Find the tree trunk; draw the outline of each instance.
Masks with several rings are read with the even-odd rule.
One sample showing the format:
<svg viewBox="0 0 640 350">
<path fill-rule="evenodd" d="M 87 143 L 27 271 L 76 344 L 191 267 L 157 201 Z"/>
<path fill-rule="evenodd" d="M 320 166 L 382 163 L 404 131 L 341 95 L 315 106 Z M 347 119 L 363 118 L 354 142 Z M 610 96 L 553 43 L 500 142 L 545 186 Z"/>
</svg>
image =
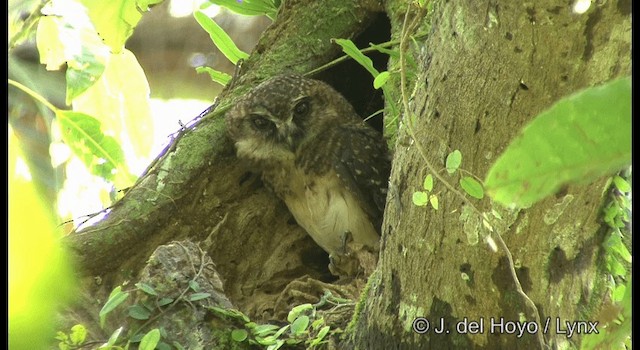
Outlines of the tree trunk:
<svg viewBox="0 0 640 350">
<path fill-rule="evenodd" d="M 568 337 L 565 321 L 596 321 L 605 301 L 606 277 L 601 257 L 604 234 L 601 211 L 607 189 L 604 180 L 582 186 L 571 186 L 527 209 L 510 211 L 488 200 L 462 199 L 437 182 L 433 191 L 440 194 L 440 210 L 427 209 L 412 204 L 412 192 L 421 190 L 424 177 L 428 174 L 417 146 L 427 149 L 430 162 L 443 170 L 446 154 L 458 148 L 462 153 L 462 168 L 481 178 L 520 129 L 535 116 L 559 99 L 580 89 L 630 74 L 630 1 L 610 1 L 593 5 L 585 14 L 574 14 L 566 2 L 561 5 L 552 1 L 525 3 L 510 1 L 451 1 L 432 1 L 433 11 L 422 19 L 416 32 L 429 31 L 428 39 L 408 42 L 406 54 L 419 63 L 406 89 L 411 96 L 408 113 L 414 116 L 415 140 L 411 140 L 406 126 L 400 126 L 385 213 L 379 266 L 370 279 L 365 304 L 358 313 L 353 345 L 357 349 L 540 349 L 538 333 L 542 332 L 546 343 L 552 348 L 580 345 L 582 334 Z M 501 235 L 512 254 L 522 288 L 537 306 L 542 323 L 538 332 L 525 333 L 520 337 L 497 326 L 500 321 L 535 321 L 534 314 L 516 290 L 504 250 L 492 251 L 482 238 L 489 234 L 478 216 L 469 210 L 469 202 L 487 213 L 498 212 L 502 218 L 497 233 Z M 405 1 L 389 1 L 387 7 L 394 37 L 400 37 L 407 5 Z M 425 318 L 432 326 L 425 334 L 418 334 L 412 330 L 415 318 Z M 483 322 L 484 329 L 461 328 L 465 322 Z M 447 181 L 457 187 L 458 177 L 447 176 Z M 437 334 L 442 320 L 448 333 Z M 548 318 L 551 324 L 547 332 L 542 329 Z M 416 16 L 414 7 L 408 21 Z"/>
<path fill-rule="evenodd" d="M 479 218 L 468 210 L 470 204 L 436 183 L 442 207 L 437 211 L 414 206 L 410 200 L 427 173 L 415 144 L 429 150 L 430 162 L 444 168 L 445 155 L 457 148 L 463 153 L 463 168 L 481 178 L 500 153 L 525 123 L 564 95 L 630 73 L 630 2 L 622 1 L 593 5 L 585 15 L 574 15 L 566 4 L 558 6 L 547 1 L 525 4 L 509 1 L 432 1 L 433 10 L 424 17 L 410 1 L 389 1 L 385 4 L 393 39 L 400 39 L 406 11 L 421 21 L 413 33 L 429 35 L 406 43 L 406 53 L 416 64 L 407 64 L 409 111 L 415 118 L 416 141 L 412 141 L 402 122 L 398 134 L 383 229 L 379 265 L 370 279 L 350 342 L 339 348 L 380 349 L 405 348 L 535 348 L 540 340 L 534 335 L 515 336 L 490 333 L 490 317 L 531 321 L 534 316 L 516 290 L 503 250 L 491 251 L 481 238 L 487 235 Z M 262 186 L 260 179 L 238 163 L 224 129 L 223 115 L 235 98 L 266 78 L 286 72 L 306 73 L 333 59 L 340 50 L 330 38 L 354 38 L 366 29 L 381 9 L 377 0 L 284 1 L 277 20 L 269 27 L 232 84 L 220 95 L 217 108 L 185 129 L 102 221 L 66 239 L 86 277 L 84 286 L 97 312 L 113 287 L 127 280 L 138 280 L 151 253 L 173 240 L 198 242 L 201 249 L 212 259 L 223 287 L 214 282 L 211 293 L 259 321 L 278 316 L 274 306 L 284 288 L 292 281 L 307 275 L 316 280 L 331 281 L 326 269 L 326 254 L 298 227 L 284 204 Z M 508 211 L 486 200 L 472 203 L 485 212 L 497 211 L 502 218 L 499 230 L 517 263 L 518 278 L 544 319 L 567 321 L 595 318 L 604 300 L 604 274 L 598 260 L 603 233 L 599 219 L 605 181 L 586 186 L 574 186 L 526 210 Z M 450 326 L 463 319 L 484 322 L 484 333 L 437 335 L 431 332 L 421 335 L 412 332 L 412 322 L 418 316 L 438 323 L 441 317 Z M 392 99 L 385 102 L 402 110 L 398 61 L 390 62 Z M 545 341 L 556 346 L 580 342 L 580 338 L 548 332 Z M 326 74 L 326 80 L 337 81 L 337 75 Z M 348 85 L 345 95 L 360 89 Z M 371 95 L 360 93 L 365 104 Z M 449 177 L 450 184 L 457 184 L 457 178 Z M 97 275 L 102 284 L 92 284 Z M 182 242 L 193 253 L 197 249 Z"/>
<path fill-rule="evenodd" d="M 83 301 L 71 313 L 74 322 L 80 321 L 90 326 L 98 325 L 97 315 L 112 289 L 118 285 L 139 282 L 144 269 L 155 269 L 157 258 L 165 256 L 164 251 L 181 252 L 176 246 L 190 246 L 190 242 L 197 242 L 206 255 L 202 259 L 211 258 L 215 264 L 215 271 L 223 283 L 224 295 L 233 305 L 257 322 L 284 317 L 291 304 L 282 298 L 282 292 L 292 280 L 309 278 L 328 282 L 334 279 L 327 270 L 328 256 L 297 224 L 282 201 L 263 186 L 258 175 L 249 173 L 243 164 L 237 162 L 232 144 L 227 137 L 224 125 L 224 114 L 235 98 L 265 79 L 283 73 L 305 73 L 326 63 L 336 57 L 341 49 L 330 38 L 354 38 L 366 29 L 383 9 L 378 2 L 371 0 L 344 2 L 340 0 L 330 1 L 299 0 L 283 2 L 276 21 L 267 29 L 249 59 L 243 63 L 237 77 L 218 97 L 218 103 L 200 118 L 181 131 L 134 186 L 109 211 L 105 219 L 66 238 L 65 243 L 75 258 L 83 276 Z M 171 265 L 173 261 L 192 261 L 191 254 L 187 259 L 183 256 L 164 258 L 161 263 Z M 104 331 L 116 329 L 120 325 L 116 322 Z M 102 337 L 110 334 L 91 329 Z M 153 255 L 149 266 L 144 264 Z M 191 265 L 180 268 L 192 269 Z"/>
</svg>

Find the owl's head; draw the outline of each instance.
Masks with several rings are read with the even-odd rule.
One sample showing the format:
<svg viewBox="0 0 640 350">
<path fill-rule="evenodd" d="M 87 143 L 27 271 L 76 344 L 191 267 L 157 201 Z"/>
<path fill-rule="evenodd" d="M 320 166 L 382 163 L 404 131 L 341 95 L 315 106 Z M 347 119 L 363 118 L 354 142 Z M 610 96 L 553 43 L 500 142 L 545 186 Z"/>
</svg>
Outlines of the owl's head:
<svg viewBox="0 0 640 350">
<path fill-rule="evenodd" d="M 326 83 L 296 75 L 282 75 L 270 79 L 255 87 L 226 113 L 226 123 L 229 135 L 235 143 L 239 157 L 257 160 L 262 160 L 286 157 L 293 158 L 296 151 L 301 144 L 322 133 L 326 128 L 353 118 L 359 119 L 348 102 L 336 91 Z"/>
</svg>

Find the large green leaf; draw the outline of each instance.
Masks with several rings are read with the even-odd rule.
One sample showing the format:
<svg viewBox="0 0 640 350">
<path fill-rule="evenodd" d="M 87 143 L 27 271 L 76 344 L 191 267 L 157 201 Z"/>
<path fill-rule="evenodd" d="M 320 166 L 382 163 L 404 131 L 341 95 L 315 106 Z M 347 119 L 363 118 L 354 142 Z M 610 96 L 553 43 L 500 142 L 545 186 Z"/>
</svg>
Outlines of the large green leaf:
<svg viewBox="0 0 640 350">
<path fill-rule="evenodd" d="M 119 53 L 124 47 L 125 42 L 131 35 L 142 16 L 141 10 L 139 10 L 137 5 L 136 0 L 111 0 L 107 1 L 101 0 L 79 0 L 84 4 L 88 10 L 89 16 L 97 31 L 113 53 Z"/>
<path fill-rule="evenodd" d="M 561 100 L 535 118 L 508 147 L 489 171 L 485 183 L 486 190 L 493 199 L 505 205 L 512 205 L 526 207 L 558 190 L 562 186 L 569 183 L 583 183 L 611 173 L 624 167 L 630 163 L 631 155 L 631 83 L 629 77 L 613 81 L 601 86 L 589 88 Z"/>
<path fill-rule="evenodd" d="M 214 44 L 223 54 L 230 61 L 235 64 L 241 59 L 246 59 L 250 56 L 239 49 L 228 35 L 216 22 L 201 11 L 197 11 L 193 13 L 197 21 L 210 36 Z"/>
<path fill-rule="evenodd" d="M 128 174 L 128 171 L 124 159 L 123 151 L 118 143 L 113 137 L 105 135 L 102 130 L 100 121 L 93 117 L 83 113 L 70 111 L 58 110 L 56 115 L 61 131 L 63 140 L 83 162 L 92 173 L 109 181 L 113 181 L 117 172 Z"/>
<path fill-rule="evenodd" d="M 88 114 L 98 119 L 102 124 L 102 130 L 113 135 L 126 146 L 131 145 L 136 156 L 141 158 L 148 157 L 153 139 L 151 113 L 149 96 L 150 92 L 149 86 L 143 70 L 134 55 L 129 50 L 125 49 L 120 53 L 111 55 L 104 72 L 97 83 L 75 99 L 73 103 L 74 110 Z M 123 135 L 127 135 L 126 139 Z"/>
<path fill-rule="evenodd" d="M 80 5 L 76 8 L 44 7 L 43 12 L 52 15 L 43 17 L 39 20 L 36 38 L 36 42 L 41 61 L 50 70 L 57 70 L 66 62 L 67 92 L 66 103 L 70 104 L 72 100 L 93 85 L 103 73 L 105 68 L 105 63 L 108 58 L 109 50 L 97 34 Z"/>
</svg>

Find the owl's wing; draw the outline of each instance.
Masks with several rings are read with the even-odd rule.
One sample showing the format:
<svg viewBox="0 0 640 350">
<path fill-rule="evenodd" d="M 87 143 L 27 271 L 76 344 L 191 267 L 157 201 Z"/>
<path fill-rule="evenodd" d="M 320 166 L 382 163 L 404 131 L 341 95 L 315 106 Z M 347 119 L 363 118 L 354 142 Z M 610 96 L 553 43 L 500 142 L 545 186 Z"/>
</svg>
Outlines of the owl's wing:
<svg viewBox="0 0 640 350">
<path fill-rule="evenodd" d="M 346 124 L 333 129 L 335 139 L 339 140 L 333 150 L 332 165 L 337 175 L 347 188 L 354 193 L 365 212 L 369 215 L 376 228 L 380 229 L 386 198 L 390 168 L 390 162 L 385 141 L 374 129 L 362 124 Z"/>
</svg>

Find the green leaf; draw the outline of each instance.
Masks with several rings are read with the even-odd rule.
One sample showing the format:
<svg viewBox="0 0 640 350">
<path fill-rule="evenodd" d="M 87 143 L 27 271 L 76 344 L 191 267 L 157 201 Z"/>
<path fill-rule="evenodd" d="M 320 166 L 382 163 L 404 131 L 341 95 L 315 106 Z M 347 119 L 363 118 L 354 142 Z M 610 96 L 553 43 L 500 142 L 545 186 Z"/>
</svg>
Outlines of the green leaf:
<svg viewBox="0 0 640 350">
<path fill-rule="evenodd" d="M 252 330 L 252 333 L 257 336 L 261 336 L 263 337 L 265 336 L 274 334 L 276 329 L 279 329 L 280 327 L 275 325 L 269 324 L 264 324 L 263 325 L 259 325 L 255 326 Z"/>
<path fill-rule="evenodd" d="M 128 298 L 129 294 L 128 292 L 122 292 L 118 289 L 121 287 L 116 287 L 105 304 L 102 308 L 99 313 L 101 327 L 104 327 L 104 322 L 107 314 L 114 310 L 118 306 Z"/>
<path fill-rule="evenodd" d="M 71 104 L 71 101 L 96 83 L 105 70 L 106 64 L 110 55 L 109 48 L 101 40 L 87 17 L 82 15 L 82 9 L 74 9 L 75 5 L 67 9 L 60 6 L 49 6 L 42 10 L 46 13 L 56 15 L 40 17 L 36 38 L 36 42 L 41 62 L 45 64 L 48 70 L 58 70 L 62 64 L 67 63 L 66 76 L 67 85 L 66 96 L 66 104 Z"/>
<path fill-rule="evenodd" d="M 233 331 L 232 329 L 231 335 L 232 339 L 237 342 L 241 342 L 247 339 L 248 335 L 248 333 L 246 330 L 242 329 L 234 329 Z"/>
<path fill-rule="evenodd" d="M 390 76 L 390 73 L 387 71 L 386 71 L 379 73 L 375 78 L 373 84 L 374 88 L 377 89 L 381 88 L 388 80 Z"/>
<path fill-rule="evenodd" d="M 160 330 L 156 328 L 147 333 L 142 339 L 139 346 L 138 350 L 154 350 L 158 344 L 160 340 Z"/>
<path fill-rule="evenodd" d="M 298 305 L 292 308 L 292 310 L 288 313 L 287 322 L 292 323 L 296 318 L 297 320 L 298 316 L 307 311 L 313 309 L 313 305 L 309 303 L 305 303 L 305 304 Z"/>
<path fill-rule="evenodd" d="M 210 36 L 214 44 L 228 60 L 235 64 L 241 59 L 246 59 L 250 56 L 239 49 L 228 35 L 216 22 L 201 11 L 197 11 L 193 13 L 197 21 Z"/>
<path fill-rule="evenodd" d="M 429 202 L 434 209 L 438 211 L 439 205 L 438 197 L 437 196 L 432 194 L 432 195 L 429 196 Z"/>
<path fill-rule="evenodd" d="M 471 196 L 478 199 L 482 199 L 484 196 L 484 191 L 482 185 L 478 181 L 471 177 L 466 176 L 460 179 L 460 184 L 464 191 Z"/>
<path fill-rule="evenodd" d="M 461 164 L 462 156 L 460 151 L 459 150 L 455 150 L 449 154 L 446 159 L 446 169 L 449 174 L 453 174 L 458 169 Z"/>
<path fill-rule="evenodd" d="M 428 192 L 432 190 L 433 188 L 433 177 L 431 174 L 427 174 L 429 175 L 426 175 L 424 180 L 423 185 L 424 190 Z"/>
<path fill-rule="evenodd" d="M 266 337 L 256 337 L 256 339 L 255 339 L 258 344 L 265 346 L 276 344 L 276 338 L 272 336 L 268 336 Z"/>
<path fill-rule="evenodd" d="M 78 345 L 82 344 L 85 340 L 86 339 L 87 331 L 85 327 L 81 324 L 76 324 L 78 325 L 74 325 L 71 329 L 70 338 L 72 344 L 74 345 Z"/>
<path fill-rule="evenodd" d="M 370 43 L 369 46 L 384 54 L 386 54 L 390 56 L 390 58 L 398 59 L 400 58 L 400 54 L 399 50 L 393 50 L 383 47 L 382 45 Z"/>
<path fill-rule="evenodd" d="M 85 113 L 94 117 L 101 122 L 103 132 L 114 136 L 115 140 L 120 140 L 120 135 L 128 135 L 127 139 L 120 141 L 123 146 L 127 143 L 131 145 L 137 157 L 144 158 L 149 156 L 153 139 L 153 124 L 151 116 L 150 97 L 150 89 L 145 74 L 136 57 L 131 51 L 125 49 L 118 54 L 110 55 L 104 72 L 100 77 L 97 83 L 93 85 L 73 100 L 73 111 Z M 118 183 L 119 187 L 126 187 L 131 183 Z M 136 178 L 132 178 L 128 181 L 133 182 Z"/>
<path fill-rule="evenodd" d="M 285 341 L 281 339 L 277 339 L 275 343 L 275 344 L 270 345 L 265 349 L 268 350 L 276 350 L 281 348 L 285 343 Z"/>
<path fill-rule="evenodd" d="M 290 325 L 286 325 L 282 327 L 274 334 L 274 337 L 279 338 L 284 332 L 290 328 Z"/>
<path fill-rule="evenodd" d="M 124 328 L 125 327 L 120 327 L 114 331 L 111 335 L 108 340 L 101 348 L 105 347 L 109 347 L 114 345 L 119 337 Z"/>
<path fill-rule="evenodd" d="M 129 174 L 124 158 L 123 150 L 114 138 L 103 133 L 101 123 L 95 118 L 86 114 L 78 112 L 59 110 L 56 115 L 60 128 L 63 140 L 83 162 L 90 172 L 103 178 L 109 181 L 113 181 L 117 172 Z"/>
<path fill-rule="evenodd" d="M 306 331 L 307 328 L 309 324 L 309 317 L 305 315 L 301 315 L 292 323 L 291 324 L 291 333 L 295 335 L 301 334 Z"/>
<path fill-rule="evenodd" d="M 318 335 L 311 341 L 310 346 L 316 346 L 320 344 L 325 336 L 327 335 L 330 329 L 330 326 L 324 326 L 318 333 Z"/>
<path fill-rule="evenodd" d="M 173 302 L 174 300 L 174 299 L 164 297 L 166 298 L 160 298 L 162 299 L 158 300 L 158 306 L 164 306 L 169 304 Z"/>
<path fill-rule="evenodd" d="M 130 307 L 128 311 L 128 315 L 133 318 L 139 320 L 146 320 L 150 318 L 151 312 L 145 308 L 137 304 L 135 304 Z"/>
<path fill-rule="evenodd" d="M 195 301 L 205 299 L 211 296 L 211 294 L 209 293 L 194 293 L 189 296 L 188 300 L 193 301 Z"/>
<path fill-rule="evenodd" d="M 613 182 L 617 189 L 621 192 L 626 193 L 631 192 L 631 187 L 629 183 L 624 179 L 617 175 L 613 177 Z"/>
<path fill-rule="evenodd" d="M 226 73 L 219 71 L 216 70 L 210 67 L 202 66 L 200 67 L 196 67 L 196 72 L 199 73 L 208 73 L 211 79 L 211 80 L 224 86 L 226 86 L 232 78 L 232 76 Z"/>
<path fill-rule="evenodd" d="M 424 206 L 428 203 L 429 199 L 427 192 L 417 191 L 413 193 L 412 199 L 413 203 L 417 206 Z"/>
<path fill-rule="evenodd" d="M 521 131 L 520 135 L 511 143 L 489 171 L 485 183 L 488 192 L 493 199 L 505 205 L 514 205 L 520 207 L 526 207 L 557 191 L 561 186 L 571 183 L 585 183 L 623 168 L 631 162 L 631 83 L 628 77 L 610 82 L 601 86 L 589 88 L 562 99 L 549 109 L 541 113 Z"/>
<path fill-rule="evenodd" d="M 199 283 L 198 282 L 194 280 L 190 280 L 188 283 L 189 286 L 194 292 L 198 292 L 200 289 Z"/>
<path fill-rule="evenodd" d="M 343 50 L 348 56 L 352 58 L 370 72 L 373 77 L 377 77 L 379 74 L 378 70 L 374 67 L 371 59 L 363 54 L 355 45 L 351 40 L 345 39 L 331 39 L 336 43 L 341 46 Z"/>
<path fill-rule="evenodd" d="M 612 293 L 612 301 L 617 302 L 623 301 L 622 300 L 625 294 L 626 288 L 627 287 L 623 284 L 621 284 L 616 286 Z"/>
<path fill-rule="evenodd" d="M 273 1 L 247 0 L 240 1 L 236 0 L 208 0 L 208 2 L 226 8 L 231 11 L 242 15 L 253 16 L 265 15 L 274 21 L 278 10 L 278 8 Z"/>
<path fill-rule="evenodd" d="M 145 283 L 139 282 L 135 284 L 136 287 L 141 290 L 147 294 L 155 296 L 159 295 L 158 294 L 153 287 Z"/>
<path fill-rule="evenodd" d="M 136 0 L 112 0 L 108 1 L 80 0 L 86 7 L 90 17 L 97 31 L 106 44 L 110 46 L 113 53 L 119 53 L 124 47 L 125 42 L 131 35 L 142 16 L 137 7 Z"/>
</svg>

